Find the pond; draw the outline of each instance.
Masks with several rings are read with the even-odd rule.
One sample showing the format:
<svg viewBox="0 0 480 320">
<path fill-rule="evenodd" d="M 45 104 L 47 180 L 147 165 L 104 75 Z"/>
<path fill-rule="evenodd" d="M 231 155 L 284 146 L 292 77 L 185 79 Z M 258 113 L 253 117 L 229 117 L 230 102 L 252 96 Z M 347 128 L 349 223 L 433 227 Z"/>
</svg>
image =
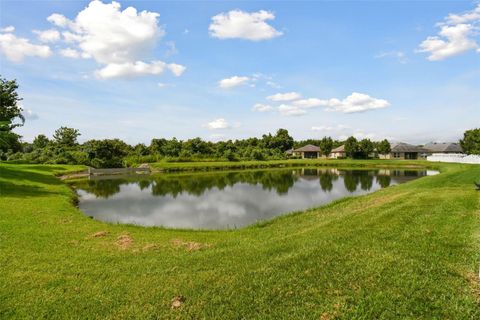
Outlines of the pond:
<svg viewBox="0 0 480 320">
<path fill-rule="evenodd" d="M 152 175 L 107 176 L 92 177 L 87 180 L 72 182 L 79 196 L 79 208 L 87 215 L 98 220 L 115 223 L 134 224 L 144 226 L 160 226 L 174 228 L 209 229 L 225 229 L 242 227 L 263 220 L 267 220 L 279 215 L 322 205 L 343 197 L 366 194 L 390 186 L 395 185 L 435 173 L 427 170 L 402 170 L 392 169 L 358 170 L 303 168 L 287 168 L 289 169 L 250 170 L 226 172 L 160 174 Z"/>
</svg>

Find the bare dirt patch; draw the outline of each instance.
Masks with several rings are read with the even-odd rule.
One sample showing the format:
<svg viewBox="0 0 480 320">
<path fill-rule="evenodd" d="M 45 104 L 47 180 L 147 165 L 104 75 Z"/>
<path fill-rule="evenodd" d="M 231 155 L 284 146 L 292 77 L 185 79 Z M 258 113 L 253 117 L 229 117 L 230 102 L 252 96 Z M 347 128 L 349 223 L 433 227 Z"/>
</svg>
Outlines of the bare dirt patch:
<svg viewBox="0 0 480 320">
<path fill-rule="evenodd" d="M 184 241 L 180 239 L 173 239 L 171 242 L 172 246 L 176 248 L 183 248 L 188 251 L 196 251 L 211 247 L 211 246 L 212 245 L 203 243 L 188 241 Z"/>
<path fill-rule="evenodd" d="M 117 239 L 116 244 L 122 249 L 127 249 L 133 242 L 133 240 L 129 235 L 125 234 L 124 235 L 120 235 Z"/>
<path fill-rule="evenodd" d="M 108 233 L 107 231 L 99 231 L 91 235 L 91 237 L 96 237 L 94 238 L 102 237 L 106 236 Z"/>
<path fill-rule="evenodd" d="M 187 299 L 183 296 L 175 296 L 171 301 L 171 308 L 174 309 L 180 308 L 182 305 L 186 300 Z"/>
</svg>

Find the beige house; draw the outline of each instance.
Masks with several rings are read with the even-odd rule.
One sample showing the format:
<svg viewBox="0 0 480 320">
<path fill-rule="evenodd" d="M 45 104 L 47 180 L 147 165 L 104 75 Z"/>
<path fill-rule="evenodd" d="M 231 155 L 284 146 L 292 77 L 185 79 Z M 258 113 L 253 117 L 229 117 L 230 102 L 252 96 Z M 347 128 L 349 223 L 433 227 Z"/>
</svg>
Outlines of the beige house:
<svg viewBox="0 0 480 320">
<path fill-rule="evenodd" d="M 429 151 L 424 148 L 409 144 L 405 143 L 396 143 L 391 145 L 391 152 L 388 154 L 379 154 L 379 159 L 396 159 L 400 160 L 411 159 L 424 159 Z"/>
<path fill-rule="evenodd" d="M 343 158 L 346 157 L 345 147 L 346 146 L 342 145 L 338 147 L 334 149 L 333 149 L 329 155 L 329 158 L 335 159 L 339 158 Z"/>
<path fill-rule="evenodd" d="M 303 159 L 315 159 L 320 158 L 321 152 L 319 147 L 312 145 L 307 145 L 297 149 L 291 150 L 291 153 L 293 156 L 300 157 Z"/>
</svg>

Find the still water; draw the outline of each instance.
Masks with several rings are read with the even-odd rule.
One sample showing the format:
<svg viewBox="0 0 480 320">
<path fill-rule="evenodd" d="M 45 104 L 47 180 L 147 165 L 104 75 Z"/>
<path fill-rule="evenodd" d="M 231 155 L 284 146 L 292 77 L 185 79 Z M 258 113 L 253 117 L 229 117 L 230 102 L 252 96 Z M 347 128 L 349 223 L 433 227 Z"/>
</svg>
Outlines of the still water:
<svg viewBox="0 0 480 320">
<path fill-rule="evenodd" d="M 79 208 L 87 215 L 106 222 L 135 224 L 145 226 L 160 226 L 176 228 L 209 229 L 238 228 L 290 212 L 318 206 L 346 196 L 362 195 L 383 188 L 405 182 L 435 173 L 427 170 L 394 170 L 390 169 L 368 170 L 353 170 L 302 168 L 283 169 L 227 172 L 161 174 L 157 175 L 141 175 L 97 177 L 73 183 L 80 197 Z"/>
</svg>

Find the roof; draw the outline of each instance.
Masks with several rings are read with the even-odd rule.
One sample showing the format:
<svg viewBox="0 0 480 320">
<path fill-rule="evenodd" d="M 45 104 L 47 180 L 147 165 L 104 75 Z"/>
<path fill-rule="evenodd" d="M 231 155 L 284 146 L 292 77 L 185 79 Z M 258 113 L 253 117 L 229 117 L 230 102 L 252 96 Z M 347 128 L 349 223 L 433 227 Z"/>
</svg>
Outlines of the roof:
<svg viewBox="0 0 480 320">
<path fill-rule="evenodd" d="M 345 152 L 345 145 L 342 145 L 336 148 L 331 151 L 333 153 L 340 153 Z"/>
<path fill-rule="evenodd" d="M 309 144 L 294 150 L 294 152 L 320 152 L 320 148 L 318 146 L 314 146 L 314 145 Z"/>
<path fill-rule="evenodd" d="M 439 153 L 443 152 L 462 153 L 463 151 L 461 147 L 458 143 L 442 143 L 432 142 L 425 145 L 424 148 L 431 152 Z"/>
<path fill-rule="evenodd" d="M 400 152 L 405 153 L 403 152 L 419 153 L 423 153 L 429 151 L 425 149 L 424 148 L 413 145 L 412 145 L 405 143 L 396 143 L 391 145 L 391 152 Z"/>
<path fill-rule="evenodd" d="M 287 152 L 285 153 L 290 155 L 293 154 L 293 149 L 289 149 L 284 152 Z"/>
</svg>

